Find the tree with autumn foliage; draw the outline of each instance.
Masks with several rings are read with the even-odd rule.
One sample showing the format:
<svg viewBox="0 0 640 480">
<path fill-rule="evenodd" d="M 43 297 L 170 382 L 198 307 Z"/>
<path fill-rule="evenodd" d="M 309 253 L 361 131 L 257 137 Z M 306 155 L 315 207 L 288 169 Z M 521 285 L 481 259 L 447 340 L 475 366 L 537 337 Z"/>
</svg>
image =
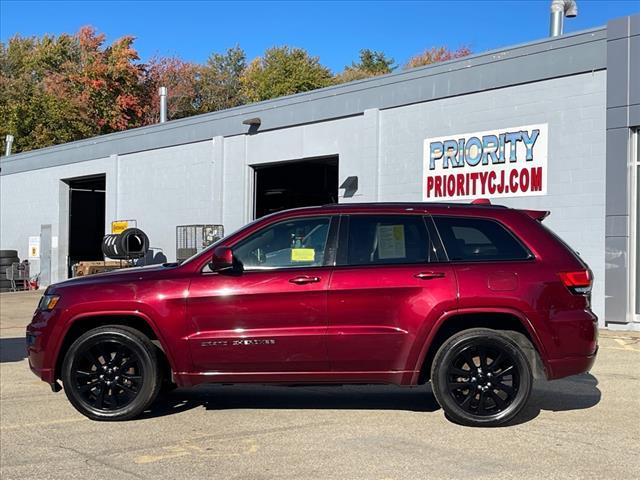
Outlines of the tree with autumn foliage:
<svg viewBox="0 0 640 480">
<path fill-rule="evenodd" d="M 14 150 L 22 151 L 70 141 L 97 134 L 97 129 L 88 116 L 87 108 L 73 95 L 69 95 L 69 86 L 66 82 L 70 69 L 80 61 L 80 51 L 77 39 L 68 35 L 57 37 L 46 36 L 41 39 L 14 37 L 5 44 L 0 43 L 0 135 L 3 140 L 8 133 L 15 136 Z"/>
<path fill-rule="evenodd" d="M 39 39 L 15 36 L 6 44 L 0 44 L 0 117 L 4 120 L 0 125 L 0 135 L 14 134 L 16 151 L 23 151 L 144 125 L 145 87 L 140 81 L 144 68 L 134 62 L 138 60 L 137 52 L 132 48 L 133 38 L 128 36 L 117 40 L 109 46 L 104 46 L 105 37 L 89 27 L 84 27 L 75 35 L 46 36 Z"/>
<path fill-rule="evenodd" d="M 410 58 L 404 67 L 405 69 L 414 68 L 431 64 L 450 60 L 467 56 L 471 54 L 471 50 L 465 46 L 461 47 L 456 50 L 451 50 L 443 46 L 438 47 L 433 47 L 424 51 L 421 53 Z"/>
<path fill-rule="evenodd" d="M 159 88 L 165 86 L 167 90 L 168 119 L 176 119 L 191 116 L 202 112 L 199 94 L 201 69 L 199 65 L 181 60 L 175 57 L 153 57 L 146 66 L 146 77 L 144 81 L 146 92 L 144 99 L 145 103 L 144 110 L 144 124 L 158 123 L 160 116 Z"/>
<path fill-rule="evenodd" d="M 83 27 L 77 35 L 81 56 L 77 71 L 71 73 L 68 79 L 71 84 L 71 88 L 77 91 L 81 102 L 90 107 L 89 114 L 97 125 L 102 134 L 142 125 L 144 112 L 144 86 L 139 81 L 143 74 L 143 66 L 135 63 L 139 58 L 137 52 L 132 46 L 135 37 L 125 36 L 115 41 L 108 47 L 103 46 L 105 38 L 104 34 L 99 34 L 91 27 Z"/>
<path fill-rule="evenodd" d="M 135 38 L 126 36 L 106 45 L 104 36 L 91 27 L 84 27 L 74 35 L 31 37 L 14 36 L 6 43 L 0 43 L 0 140 L 8 134 L 14 135 L 14 152 L 20 152 L 155 123 L 159 120 L 159 87 L 164 86 L 168 88 L 168 118 L 175 119 L 316 89 L 339 83 L 390 73 L 396 68 L 394 61 L 382 52 L 366 49 L 360 51 L 359 58 L 335 77 L 329 69 L 303 49 L 287 47 L 273 47 L 247 65 L 245 52 L 238 46 L 211 55 L 204 65 L 189 62 L 173 57 L 154 57 L 146 64 L 141 63 L 133 44 Z M 435 47 L 411 58 L 403 68 L 411 68 L 466 56 L 471 52 L 466 46 L 453 51 L 443 47 Z"/>
</svg>

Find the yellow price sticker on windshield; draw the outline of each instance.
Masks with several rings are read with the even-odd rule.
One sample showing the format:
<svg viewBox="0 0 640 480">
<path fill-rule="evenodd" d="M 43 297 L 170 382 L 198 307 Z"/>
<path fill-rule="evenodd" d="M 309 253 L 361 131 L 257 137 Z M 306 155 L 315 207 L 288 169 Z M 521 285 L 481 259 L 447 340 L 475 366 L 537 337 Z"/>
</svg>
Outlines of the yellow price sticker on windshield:
<svg viewBox="0 0 640 480">
<path fill-rule="evenodd" d="M 312 248 L 291 248 L 291 262 L 313 262 L 315 259 L 315 250 Z"/>
</svg>

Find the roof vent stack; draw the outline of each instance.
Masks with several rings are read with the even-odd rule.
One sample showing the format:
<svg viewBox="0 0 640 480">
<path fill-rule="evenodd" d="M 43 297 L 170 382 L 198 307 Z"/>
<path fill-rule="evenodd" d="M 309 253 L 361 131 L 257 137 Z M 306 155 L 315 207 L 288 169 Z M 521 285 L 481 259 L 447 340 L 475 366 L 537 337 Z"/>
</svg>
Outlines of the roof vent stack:
<svg viewBox="0 0 640 480">
<path fill-rule="evenodd" d="M 159 88 L 160 104 L 160 123 L 165 123 L 167 120 L 167 88 L 163 86 Z"/>
<path fill-rule="evenodd" d="M 14 136 L 9 134 L 10 135 L 6 135 L 5 139 L 6 143 L 5 156 L 10 156 L 12 152 L 12 147 L 14 139 Z"/>
<path fill-rule="evenodd" d="M 563 25 L 565 16 L 569 18 L 576 17 L 578 12 L 577 4 L 575 0 L 552 0 L 551 5 L 550 30 L 550 37 L 556 37 L 563 34 Z"/>
</svg>

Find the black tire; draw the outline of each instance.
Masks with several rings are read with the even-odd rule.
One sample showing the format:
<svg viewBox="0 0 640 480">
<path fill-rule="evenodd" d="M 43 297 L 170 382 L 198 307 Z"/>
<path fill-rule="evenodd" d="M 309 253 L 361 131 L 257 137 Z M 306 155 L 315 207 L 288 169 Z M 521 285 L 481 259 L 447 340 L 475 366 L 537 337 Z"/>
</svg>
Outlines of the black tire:
<svg viewBox="0 0 640 480">
<path fill-rule="evenodd" d="M 11 258 L 18 257 L 18 254 L 17 250 L 0 250 L 0 258 Z"/>
<path fill-rule="evenodd" d="M 432 388 L 437 401 L 451 420 L 462 425 L 473 426 L 497 426 L 508 422 L 518 415 L 527 402 L 531 392 L 533 377 L 529 363 L 521 348 L 511 339 L 499 331 L 483 328 L 475 328 L 466 330 L 452 336 L 438 350 L 433 361 L 431 373 Z"/>
<path fill-rule="evenodd" d="M 124 255 L 127 258 L 142 258 L 149 248 L 149 238 L 143 231 L 137 228 L 127 228 L 117 237 L 116 242 L 117 251 Z"/>
<path fill-rule="evenodd" d="M 19 263 L 19 258 L 17 257 L 3 257 L 1 258 L 0 259 L 0 266 L 5 267 L 11 266 L 14 263 Z"/>
<path fill-rule="evenodd" d="M 65 392 L 72 405 L 81 413 L 91 419 L 105 421 L 119 421 L 132 419 L 141 414 L 157 397 L 162 381 L 161 373 L 155 347 L 147 337 L 136 329 L 124 326 L 115 325 L 97 328 L 87 332 L 74 341 L 64 357 L 62 369 L 62 379 Z"/>
</svg>

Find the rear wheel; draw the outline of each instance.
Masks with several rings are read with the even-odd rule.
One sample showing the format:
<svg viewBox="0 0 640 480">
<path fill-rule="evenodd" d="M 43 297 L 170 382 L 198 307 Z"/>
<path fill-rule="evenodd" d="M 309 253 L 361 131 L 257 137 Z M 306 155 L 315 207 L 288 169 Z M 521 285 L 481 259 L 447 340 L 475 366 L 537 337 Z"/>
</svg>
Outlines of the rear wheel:
<svg viewBox="0 0 640 480">
<path fill-rule="evenodd" d="M 447 415 L 455 422 L 470 426 L 496 426 L 510 421 L 521 411 L 530 396 L 532 383 L 532 373 L 527 359 L 519 346 L 507 336 L 496 330 L 478 328 L 467 330 L 454 335 L 443 344 L 435 355 L 432 367 L 431 380 L 435 397 Z"/>
<path fill-rule="evenodd" d="M 70 402 L 80 413 L 94 420 L 126 420 L 136 417 L 154 401 L 160 388 L 162 380 L 155 347 L 147 337 L 137 330 L 123 326 L 105 326 L 90 331 L 82 335 L 72 344 L 64 358 L 62 369 L 62 379 L 65 392 Z"/>
</svg>

